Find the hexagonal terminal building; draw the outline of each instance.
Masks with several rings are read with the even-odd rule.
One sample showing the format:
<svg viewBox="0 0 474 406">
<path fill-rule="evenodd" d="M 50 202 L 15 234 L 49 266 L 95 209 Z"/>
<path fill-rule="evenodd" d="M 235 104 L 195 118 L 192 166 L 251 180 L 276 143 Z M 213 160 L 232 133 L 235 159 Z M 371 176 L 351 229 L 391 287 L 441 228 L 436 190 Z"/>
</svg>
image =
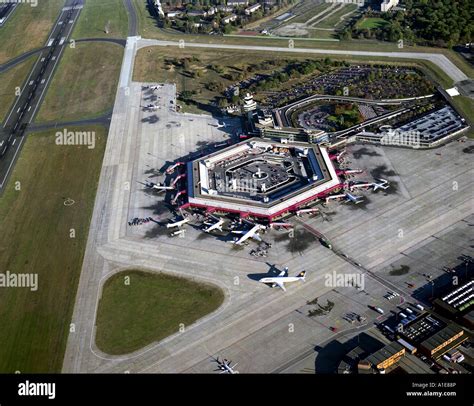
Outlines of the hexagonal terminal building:
<svg viewBox="0 0 474 406">
<path fill-rule="evenodd" d="M 187 163 L 187 189 L 188 201 L 183 207 L 197 207 L 219 212 L 237 213 L 244 217 L 253 216 L 270 220 L 293 211 L 315 199 L 325 196 L 342 186 L 327 150 L 314 144 L 304 143 L 277 143 L 267 140 L 254 138 L 234 145 L 196 160 Z"/>
</svg>

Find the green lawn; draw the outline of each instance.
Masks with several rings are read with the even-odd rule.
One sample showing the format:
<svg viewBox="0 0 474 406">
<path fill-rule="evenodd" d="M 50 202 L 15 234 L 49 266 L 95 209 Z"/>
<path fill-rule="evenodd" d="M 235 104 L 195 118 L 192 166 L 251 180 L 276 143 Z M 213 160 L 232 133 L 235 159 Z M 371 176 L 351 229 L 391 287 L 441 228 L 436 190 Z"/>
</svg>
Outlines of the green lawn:
<svg viewBox="0 0 474 406">
<path fill-rule="evenodd" d="M 469 138 L 474 138 L 474 100 L 466 96 L 460 96 L 456 96 L 451 99 L 453 103 L 459 110 L 467 120 L 471 127 L 466 134 Z"/>
<path fill-rule="evenodd" d="M 371 17 L 373 18 L 363 18 L 357 22 L 356 27 L 356 28 L 361 29 L 371 29 L 380 28 L 387 24 L 387 21 L 381 18 Z"/>
<path fill-rule="evenodd" d="M 332 14 L 314 26 L 317 28 L 334 28 L 342 22 L 341 18 L 347 14 L 353 12 L 357 10 L 357 6 L 353 4 L 344 5 L 340 10 Z M 349 18 L 348 14 L 345 18 Z"/>
<path fill-rule="evenodd" d="M 321 3 L 323 4 L 319 4 L 315 5 L 310 9 L 304 13 L 298 15 L 289 21 L 289 23 L 305 23 L 311 18 L 329 8 L 331 4 L 329 3 Z"/>
<path fill-rule="evenodd" d="M 96 325 L 96 346 L 106 353 L 115 355 L 129 353 L 144 347 L 151 343 L 159 341 L 172 334 L 178 332 L 181 324 L 186 328 L 197 320 L 217 309 L 223 303 L 224 295 L 220 288 L 165 274 L 157 274 L 133 270 L 118 273 L 106 281 L 99 304 Z"/>
<path fill-rule="evenodd" d="M 176 83 L 178 92 L 186 90 L 198 92 L 191 97 L 195 104 L 191 105 L 184 105 L 184 111 L 188 112 L 209 113 L 209 103 L 217 97 L 222 96 L 221 91 L 208 89 L 208 85 L 217 83 L 227 86 L 235 82 L 223 76 L 229 74 L 239 74 L 247 71 L 249 67 L 270 60 L 275 61 L 276 65 L 266 70 L 258 70 L 263 73 L 272 73 L 274 69 L 286 65 L 285 59 L 289 56 L 285 55 L 277 58 L 271 53 L 243 53 L 227 50 L 214 50 L 184 49 L 174 48 L 164 49 L 160 47 L 147 47 L 138 51 L 134 69 L 133 80 L 143 82 L 167 82 Z M 190 63 L 189 71 L 199 72 L 201 76 L 194 78 L 183 68 L 170 65 L 166 62 L 195 57 L 199 59 Z M 223 73 L 218 73 L 209 66 L 218 65 L 223 69 Z M 249 77 L 257 72 L 246 72 L 245 76 Z M 183 106 L 182 101 L 178 103 Z"/>
<path fill-rule="evenodd" d="M 100 43 L 77 43 L 75 49 L 67 48 L 64 53 L 57 71 L 48 90 L 37 117 L 37 122 L 46 122 L 71 120 L 96 117 L 113 108 L 119 77 L 123 53 L 123 49 L 120 45 Z"/>
<path fill-rule="evenodd" d="M 17 87 L 22 88 L 29 73 L 37 57 L 36 56 L 32 56 L 20 64 L 15 66 L 7 71 L 0 74 L 0 122 L 5 120 L 8 113 L 17 97 L 15 93 Z"/>
<path fill-rule="evenodd" d="M 27 51 L 43 46 L 46 42 L 51 29 L 59 14 L 61 8 L 64 4 L 64 0 L 53 0 L 43 1 L 39 0 L 37 7 L 33 7 L 29 4 L 19 4 L 14 12 L 7 22 L 4 27 L 0 28 L 0 64 L 5 62 Z"/>
<path fill-rule="evenodd" d="M 318 29 L 316 28 L 312 28 L 308 30 L 309 34 L 309 38 L 314 39 L 321 39 L 325 40 L 330 39 L 337 39 L 337 37 L 335 31 L 331 30 L 332 31 Z"/>
<path fill-rule="evenodd" d="M 31 291 L 26 288 L 0 288 L 0 373 L 12 373 L 17 370 L 23 373 L 61 372 L 62 364 L 88 232 L 105 145 L 106 136 L 104 127 L 68 128 L 68 130 L 96 131 L 96 149 L 89 149 L 85 146 L 59 146 L 55 144 L 55 133 L 52 131 L 29 135 L 4 193 L 0 200 L 0 268 L 2 272 L 38 274 L 38 291 Z M 75 204 L 67 206 L 63 203 L 67 198 L 75 200 Z M 71 229 L 75 229 L 75 238 L 70 238 Z M 20 190 L 15 189 L 19 184 Z"/>
<path fill-rule="evenodd" d="M 73 33 L 72 38 L 76 39 L 97 37 L 120 38 L 126 38 L 128 30 L 128 18 L 126 10 L 122 0 L 87 0 Z M 110 30 L 106 34 L 106 27 Z"/>
</svg>

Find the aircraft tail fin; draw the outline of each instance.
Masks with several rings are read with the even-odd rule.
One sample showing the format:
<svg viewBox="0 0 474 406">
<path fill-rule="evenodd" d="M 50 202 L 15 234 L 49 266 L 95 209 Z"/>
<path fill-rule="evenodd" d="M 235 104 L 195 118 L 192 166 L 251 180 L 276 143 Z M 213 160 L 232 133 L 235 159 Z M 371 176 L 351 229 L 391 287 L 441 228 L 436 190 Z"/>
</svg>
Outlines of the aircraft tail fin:
<svg viewBox="0 0 474 406">
<path fill-rule="evenodd" d="M 297 276 L 303 280 L 304 281 L 305 281 L 306 271 L 304 270 L 300 272 Z"/>
</svg>

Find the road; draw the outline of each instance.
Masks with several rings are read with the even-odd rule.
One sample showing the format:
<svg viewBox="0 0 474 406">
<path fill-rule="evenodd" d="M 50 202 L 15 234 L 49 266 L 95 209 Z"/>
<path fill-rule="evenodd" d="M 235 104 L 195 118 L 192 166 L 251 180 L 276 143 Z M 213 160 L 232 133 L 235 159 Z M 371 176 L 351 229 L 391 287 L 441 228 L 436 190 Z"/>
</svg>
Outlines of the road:
<svg viewBox="0 0 474 406">
<path fill-rule="evenodd" d="M 16 8 L 17 4 L 12 2 L 13 3 L 8 3 L 0 4 L 0 27 L 1 27 L 5 24 Z"/>
<path fill-rule="evenodd" d="M 0 66 L 0 73 L 5 72 L 24 61 L 30 57 L 47 49 L 47 47 L 43 47 L 26 52 L 16 57 L 1 65 Z M 81 39 L 77 39 L 75 43 L 86 42 L 104 42 L 116 44 L 125 47 L 126 43 L 126 39 L 112 38 L 85 38 Z"/>
<path fill-rule="evenodd" d="M 0 134 L 0 193 L 2 192 L 23 144 L 27 128 L 37 113 L 40 105 L 65 48 L 68 44 L 68 40 L 83 7 L 84 0 L 67 0 L 51 31 L 44 48 L 40 52 L 38 58 L 22 88 L 20 93 L 8 115 Z"/>
<path fill-rule="evenodd" d="M 135 8 L 134 7 L 131 0 L 123 0 L 127 11 L 129 24 L 128 35 L 130 37 L 136 36 L 138 33 L 138 22 Z"/>
<path fill-rule="evenodd" d="M 399 52 L 354 51 L 334 50 L 324 49 L 302 48 L 292 48 L 265 46 L 235 45 L 225 44 L 219 44 L 197 43 L 185 42 L 183 46 L 194 48 L 221 49 L 250 51 L 273 52 L 286 52 L 291 53 L 314 54 L 353 56 L 366 56 L 425 60 L 433 63 L 445 72 L 452 80 L 456 82 L 469 79 L 460 69 L 445 56 L 441 54 L 433 53 Z M 149 46 L 173 46 L 177 47 L 181 44 L 175 41 L 168 41 L 144 39 L 139 41 L 138 48 Z"/>
<path fill-rule="evenodd" d="M 47 48 L 45 47 L 43 48 L 35 49 L 24 53 L 16 57 L 1 65 L 0 66 L 0 73 L 2 73 L 10 69 L 19 64 L 27 59 L 31 56 L 41 52 L 45 50 Z"/>
</svg>

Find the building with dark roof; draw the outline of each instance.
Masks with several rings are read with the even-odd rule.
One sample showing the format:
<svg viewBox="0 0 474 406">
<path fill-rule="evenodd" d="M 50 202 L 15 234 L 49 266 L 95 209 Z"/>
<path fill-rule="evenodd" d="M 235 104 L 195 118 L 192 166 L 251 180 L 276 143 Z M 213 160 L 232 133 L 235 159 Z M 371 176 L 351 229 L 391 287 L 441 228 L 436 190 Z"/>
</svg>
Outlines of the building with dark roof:
<svg viewBox="0 0 474 406">
<path fill-rule="evenodd" d="M 453 323 L 448 325 L 422 342 L 420 345 L 420 351 L 434 358 L 438 358 L 450 350 L 458 346 L 467 339 L 463 329 L 459 326 Z"/>
<path fill-rule="evenodd" d="M 405 354 L 405 349 L 400 343 L 396 342 L 392 342 L 373 354 L 369 356 L 366 360 L 371 364 L 373 368 L 381 372 L 398 362 Z"/>
</svg>

